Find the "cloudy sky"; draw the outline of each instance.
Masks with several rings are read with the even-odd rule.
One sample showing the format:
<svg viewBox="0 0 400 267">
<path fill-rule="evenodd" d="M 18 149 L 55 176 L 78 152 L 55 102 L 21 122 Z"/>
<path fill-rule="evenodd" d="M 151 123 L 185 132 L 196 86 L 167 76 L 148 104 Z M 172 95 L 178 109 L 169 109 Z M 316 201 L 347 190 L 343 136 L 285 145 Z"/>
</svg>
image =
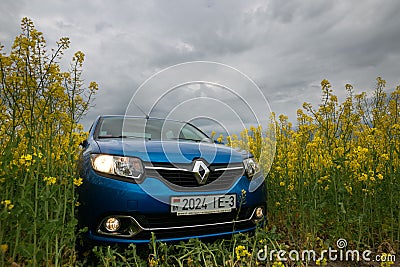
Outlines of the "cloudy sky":
<svg viewBox="0 0 400 267">
<path fill-rule="evenodd" d="M 64 57 L 67 63 L 75 51 L 80 50 L 86 54 L 84 78 L 87 83 L 93 80 L 99 83 L 100 90 L 94 102 L 94 106 L 83 121 L 86 128 L 98 114 L 124 114 L 136 89 L 151 76 L 163 69 L 180 63 L 192 61 L 209 61 L 221 63 L 237 70 L 246 75 L 257 84 L 268 101 L 273 112 L 286 114 L 295 122 L 296 111 L 305 101 L 317 104 L 320 98 L 320 81 L 326 78 L 331 82 L 339 96 L 345 97 L 345 83 L 353 84 L 356 92 L 369 91 L 374 88 L 376 76 L 380 76 L 387 80 L 388 90 L 400 84 L 400 0 L 331 1 L 309 0 L 219 1 L 215 0 L 147 1 L 122 0 L 118 1 L 42 0 L 2 0 L 0 4 L 0 41 L 8 52 L 14 39 L 19 32 L 20 19 L 26 16 L 32 19 L 37 29 L 43 32 L 49 47 L 54 47 L 59 37 L 68 36 L 71 40 L 71 47 Z M 246 89 L 247 97 L 255 95 Z M 164 101 L 165 105 L 172 102 Z"/>
</svg>

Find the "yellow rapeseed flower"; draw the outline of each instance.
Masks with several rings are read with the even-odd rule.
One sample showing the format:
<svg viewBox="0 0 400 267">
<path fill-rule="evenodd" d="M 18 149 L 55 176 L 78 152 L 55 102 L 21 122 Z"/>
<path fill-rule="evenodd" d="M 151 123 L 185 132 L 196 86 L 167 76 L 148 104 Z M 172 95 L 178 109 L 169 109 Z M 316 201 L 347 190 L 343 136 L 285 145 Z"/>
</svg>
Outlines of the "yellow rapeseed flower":
<svg viewBox="0 0 400 267">
<path fill-rule="evenodd" d="M 351 196 L 352 194 L 352 187 L 348 185 L 345 184 L 345 187 L 347 191 Z"/>
<path fill-rule="evenodd" d="M 394 124 L 392 127 L 392 129 L 396 130 L 400 130 L 400 124 Z"/>
<path fill-rule="evenodd" d="M 251 256 L 251 253 L 249 253 L 245 246 L 241 245 L 240 245 L 235 248 L 235 252 L 237 260 L 241 260 L 241 258 L 243 258 Z"/>
<path fill-rule="evenodd" d="M 43 155 L 40 151 L 39 153 L 34 152 L 33 155 L 34 157 L 38 157 L 40 160 L 43 156 Z"/>
<path fill-rule="evenodd" d="M 47 186 L 55 184 L 57 180 L 55 177 L 45 177 L 43 179 L 46 183 L 46 185 L 49 185 Z"/>
<path fill-rule="evenodd" d="M 35 160 L 33 160 L 33 158 L 31 154 L 25 154 L 27 155 L 22 155 L 19 160 L 19 164 L 22 165 L 24 165 L 28 167 L 32 165 L 34 162 L 35 164 Z"/>
<path fill-rule="evenodd" d="M 360 181 L 367 181 L 368 179 L 368 175 L 364 173 L 362 173 L 360 177 L 357 179 Z"/>
<path fill-rule="evenodd" d="M 222 143 L 224 138 L 222 134 L 219 134 L 221 135 L 217 138 L 217 142 Z"/>
<path fill-rule="evenodd" d="M 266 243 L 266 239 L 263 239 L 259 240 L 259 243 L 261 244 Z"/>
<path fill-rule="evenodd" d="M 5 205 L 6 205 L 6 206 L 10 204 L 12 202 L 9 200 L 5 200 L 0 203 Z"/>
<path fill-rule="evenodd" d="M 321 266 L 326 266 L 327 265 L 327 261 L 326 258 L 321 259 L 323 260 L 320 259 L 316 260 L 316 265 Z"/>
<path fill-rule="evenodd" d="M 75 185 L 79 187 L 80 186 L 83 184 L 83 179 L 81 178 L 74 178 L 73 183 Z"/>
<path fill-rule="evenodd" d="M 241 192 L 242 196 L 245 196 L 247 193 L 245 189 L 242 189 Z"/>
<path fill-rule="evenodd" d="M 154 266 L 158 266 L 159 262 L 159 260 L 155 258 L 155 257 L 151 255 L 151 256 L 148 261 L 149 261 L 148 264 L 149 262 L 149 266 L 153 267 Z"/>
<path fill-rule="evenodd" d="M 10 200 L 2 200 L 0 204 L 4 205 L 6 209 L 11 210 L 12 210 L 14 206 Z"/>
<path fill-rule="evenodd" d="M 1 246 L 0 244 L 0 248 L 3 254 L 7 252 L 8 250 L 8 245 L 6 244 L 2 244 Z"/>
<path fill-rule="evenodd" d="M 380 259 L 381 257 L 381 262 L 380 266 L 383 267 L 391 267 L 389 266 L 394 265 L 394 263 L 391 259 L 393 258 L 391 254 L 386 253 L 382 253 Z"/>
<path fill-rule="evenodd" d="M 285 267 L 285 265 L 280 261 L 275 261 L 272 266 L 273 267 Z"/>
<path fill-rule="evenodd" d="M 387 154 L 381 154 L 380 158 L 381 156 L 381 160 L 382 159 L 386 161 L 390 160 L 389 159 L 389 155 Z"/>
</svg>

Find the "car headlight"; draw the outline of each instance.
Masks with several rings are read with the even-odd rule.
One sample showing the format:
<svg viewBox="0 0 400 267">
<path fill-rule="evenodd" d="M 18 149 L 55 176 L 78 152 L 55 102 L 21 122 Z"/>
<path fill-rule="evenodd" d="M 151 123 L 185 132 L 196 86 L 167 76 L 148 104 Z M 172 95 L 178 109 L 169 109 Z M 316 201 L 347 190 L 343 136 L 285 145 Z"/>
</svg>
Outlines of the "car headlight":
<svg viewBox="0 0 400 267">
<path fill-rule="evenodd" d="M 248 158 L 244 160 L 243 161 L 243 162 L 247 176 L 250 179 L 252 179 L 254 175 L 260 171 L 260 168 L 258 163 L 256 159 L 254 158 Z"/>
<path fill-rule="evenodd" d="M 134 180 L 140 179 L 144 172 L 142 161 L 138 158 L 134 157 L 129 157 L 117 156 L 98 154 L 91 154 L 91 162 L 93 169 L 99 172 L 131 178 L 136 179 Z"/>
</svg>

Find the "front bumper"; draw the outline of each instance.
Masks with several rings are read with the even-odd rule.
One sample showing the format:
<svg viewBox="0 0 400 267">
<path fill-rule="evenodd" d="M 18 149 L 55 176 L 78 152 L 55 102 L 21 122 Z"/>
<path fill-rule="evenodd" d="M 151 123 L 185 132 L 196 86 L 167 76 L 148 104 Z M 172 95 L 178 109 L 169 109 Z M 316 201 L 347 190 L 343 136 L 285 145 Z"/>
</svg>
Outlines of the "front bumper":
<svg viewBox="0 0 400 267">
<path fill-rule="evenodd" d="M 185 192 L 173 190 L 160 180 L 153 177 L 146 177 L 141 185 L 103 177 L 91 169 L 79 190 L 79 200 L 81 204 L 78 211 L 78 216 L 80 227 L 88 227 L 87 237 L 93 241 L 120 243 L 148 243 L 154 233 L 157 239 L 165 242 L 170 241 L 186 240 L 192 238 L 202 238 L 228 235 L 240 232 L 253 231 L 260 219 L 255 216 L 255 209 L 260 207 L 264 209 L 265 215 L 265 187 L 261 186 L 253 192 L 248 192 L 249 182 L 245 176 L 239 178 L 228 190 L 208 191 L 192 191 Z M 169 200 L 171 196 L 194 195 L 203 195 L 206 194 L 237 194 L 237 208 L 225 213 L 193 215 L 178 216 L 170 211 Z M 111 217 L 118 218 L 121 222 L 120 231 L 110 232 L 104 228 L 105 221 Z"/>
</svg>

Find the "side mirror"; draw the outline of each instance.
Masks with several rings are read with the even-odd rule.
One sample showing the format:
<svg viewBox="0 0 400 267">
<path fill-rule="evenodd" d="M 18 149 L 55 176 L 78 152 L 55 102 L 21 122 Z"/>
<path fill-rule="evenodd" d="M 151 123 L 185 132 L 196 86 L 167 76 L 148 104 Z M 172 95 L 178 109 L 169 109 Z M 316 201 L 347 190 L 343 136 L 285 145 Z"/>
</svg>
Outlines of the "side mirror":
<svg viewBox="0 0 400 267">
<path fill-rule="evenodd" d="M 219 142 L 218 140 L 214 140 L 212 141 L 216 144 L 220 144 L 223 145 L 226 143 L 222 142 Z"/>
<path fill-rule="evenodd" d="M 84 140 L 79 144 L 82 148 L 86 148 L 89 144 L 86 138 L 85 140 Z"/>
</svg>

